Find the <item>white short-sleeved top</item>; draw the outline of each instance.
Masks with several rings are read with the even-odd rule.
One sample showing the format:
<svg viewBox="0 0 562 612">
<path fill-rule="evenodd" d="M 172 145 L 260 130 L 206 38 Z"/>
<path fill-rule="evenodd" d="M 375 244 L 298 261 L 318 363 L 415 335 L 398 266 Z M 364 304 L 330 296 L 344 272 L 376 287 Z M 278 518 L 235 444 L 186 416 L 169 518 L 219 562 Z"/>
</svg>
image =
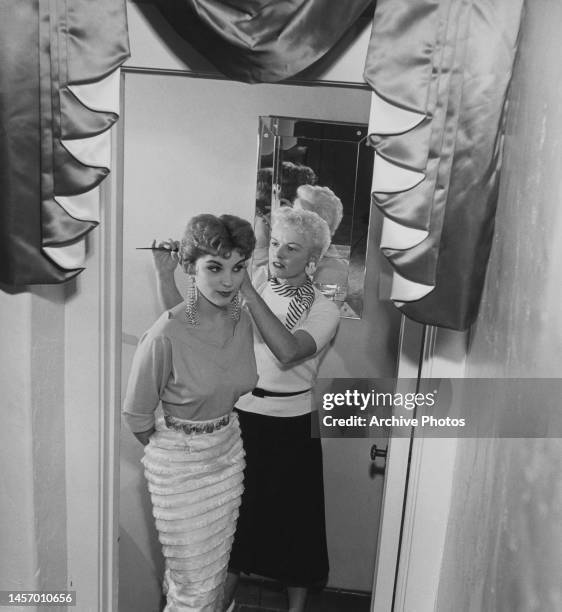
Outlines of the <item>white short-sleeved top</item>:
<svg viewBox="0 0 562 612">
<path fill-rule="evenodd" d="M 303 330 L 310 334 L 316 344 L 317 350 L 315 354 L 293 365 L 284 365 L 277 360 L 264 341 L 258 329 L 254 326 L 254 346 L 259 379 L 257 386 L 268 391 L 279 392 L 293 392 L 311 389 L 315 382 L 321 360 L 337 330 L 340 315 L 338 307 L 315 289 L 315 298 L 312 307 L 301 318 L 292 331 Z M 274 416 L 298 416 L 311 412 L 311 392 L 289 397 L 271 397 L 259 398 L 249 394 L 242 396 L 236 404 L 237 408 L 245 411 Z M 284 323 L 291 298 L 275 293 L 268 283 L 259 275 L 255 285 L 258 292 L 275 315 Z"/>
<path fill-rule="evenodd" d="M 256 365 L 253 348 L 252 325 L 248 313 L 243 311 L 232 336 L 223 347 L 209 342 L 208 334 L 197 327 L 188 324 L 184 317 L 185 302 L 165 312 L 141 338 L 133 359 L 123 409 L 124 418 L 133 433 L 145 431 L 154 426 L 154 412 L 161 400 L 164 414 L 197 421 L 219 418 L 231 411 L 239 397 L 255 387 L 257 379 Z"/>
</svg>

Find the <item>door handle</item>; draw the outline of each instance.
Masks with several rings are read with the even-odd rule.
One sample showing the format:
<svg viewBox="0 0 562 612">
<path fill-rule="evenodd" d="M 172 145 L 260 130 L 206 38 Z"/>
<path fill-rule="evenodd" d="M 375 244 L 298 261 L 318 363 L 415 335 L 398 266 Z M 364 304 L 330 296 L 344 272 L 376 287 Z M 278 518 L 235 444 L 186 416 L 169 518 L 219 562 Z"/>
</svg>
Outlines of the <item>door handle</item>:
<svg viewBox="0 0 562 612">
<path fill-rule="evenodd" d="M 370 452 L 370 456 L 373 461 L 378 457 L 382 457 L 386 459 L 387 455 L 387 449 L 385 448 L 378 448 L 376 444 L 374 444 L 371 448 Z"/>
</svg>

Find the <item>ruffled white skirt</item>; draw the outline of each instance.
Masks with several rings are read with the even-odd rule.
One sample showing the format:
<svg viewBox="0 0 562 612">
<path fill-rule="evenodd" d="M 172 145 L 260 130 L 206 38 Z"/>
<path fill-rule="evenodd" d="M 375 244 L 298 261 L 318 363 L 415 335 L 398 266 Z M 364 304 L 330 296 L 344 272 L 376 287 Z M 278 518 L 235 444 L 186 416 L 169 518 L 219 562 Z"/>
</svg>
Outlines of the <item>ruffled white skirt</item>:
<svg viewBox="0 0 562 612">
<path fill-rule="evenodd" d="M 187 433 L 167 428 L 163 418 L 157 419 L 156 430 L 145 449 L 143 462 L 153 507 L 153 512 L 165 560 L 165 569 L 163 589 L 167 599 L 166 612 L 218 612 L 222 610 L 223 590 L 243 486 L 244 455 L 237 415 L 233 412 L 227 425 L 209 433 Z M 180 423 L 194 423 L 176 419 Z"/>
</svg>

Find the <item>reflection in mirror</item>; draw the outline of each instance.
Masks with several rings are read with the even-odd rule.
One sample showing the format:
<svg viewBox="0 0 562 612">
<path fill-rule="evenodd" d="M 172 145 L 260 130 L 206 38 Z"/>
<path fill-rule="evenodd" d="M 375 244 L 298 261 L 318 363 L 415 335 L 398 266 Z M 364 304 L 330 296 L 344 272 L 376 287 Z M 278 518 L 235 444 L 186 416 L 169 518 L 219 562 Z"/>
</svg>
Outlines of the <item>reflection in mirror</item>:
<svg viewBox="0 0 562 612">
<path fill-rule="evenodd" d="M 267 248 L 269 241 L 269 222 L 271 210 L 279 206 L 295 206 L 312 210 L 327 220 L 332 234 L 332 243 L 314 275 L 314 283 L 323 294 L 340 305 L 342 318 L 360 318 L 362 313 L 366 255 L 367 251 L 372 175 L 374 150 L 366 145 L 367 125 L 281 117 L 261 116 L 259 128 L 259 150 L 257 176 L 255 229 L 258 242 L 254 265 L 267 264 Z"/>
</svg>

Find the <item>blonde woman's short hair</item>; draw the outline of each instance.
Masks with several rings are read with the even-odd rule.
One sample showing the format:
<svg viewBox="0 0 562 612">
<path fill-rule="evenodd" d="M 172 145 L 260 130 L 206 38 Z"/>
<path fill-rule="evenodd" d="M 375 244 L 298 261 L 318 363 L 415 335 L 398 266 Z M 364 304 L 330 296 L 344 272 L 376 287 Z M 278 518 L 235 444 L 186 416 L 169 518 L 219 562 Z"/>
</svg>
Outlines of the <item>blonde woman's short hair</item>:
<svg viewBox="0 0 562 612">
<path fill-rule="evenodd" d="M 327 222 L 332 237 L 334 235 L 343 217 L 343 206 L 341 201 L 330 188 L 322 186 L 312 185 L 301 185 L 297 190 L 296 198 L 294 203 L 294 207 L 312 211 L 316 213 Z"/>
<path fill-rule="evenodd" d="M 328 224 L 316 212 L 288 207 L 281 207 L 272 213 L 272 232 L 278 227 L 288 227 L 307 237 L 312 243 L 310 256 L 318 263 L 324 255 L 330 245 L 331 237 Z"/>
</svg>

